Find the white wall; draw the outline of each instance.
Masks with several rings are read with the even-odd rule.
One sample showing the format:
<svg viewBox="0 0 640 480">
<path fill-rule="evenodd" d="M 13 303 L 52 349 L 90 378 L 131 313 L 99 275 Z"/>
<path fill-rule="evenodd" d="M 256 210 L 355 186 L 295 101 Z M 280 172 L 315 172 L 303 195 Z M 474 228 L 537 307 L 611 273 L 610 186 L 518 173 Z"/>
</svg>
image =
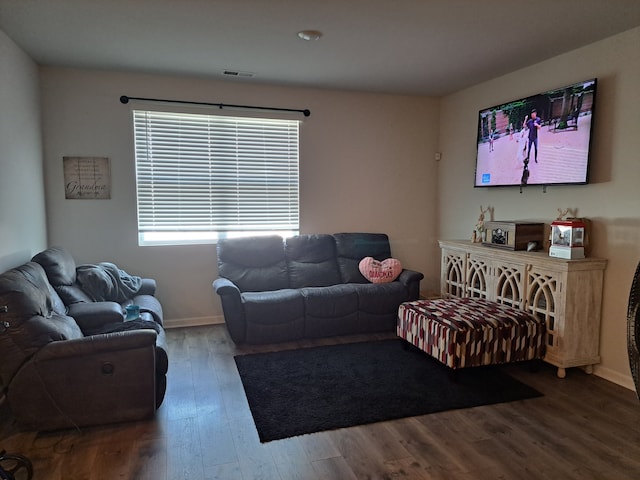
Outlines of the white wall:
<svg viewBox="0 0 640 480">
<path fill-rule="evenodd" d="M 156 278 L 168 323 L 211 321 L 219 318 L 222 309 L 210 285 L 217 275 L 215 245 L 138 247 L 137 243 L 133 140 L 130 106 L 119 103 L 120 95 L 295 108 L 309 108 L 312 112 L 301 128 L 300 165 L 301 233 L 331 233 L 341 231 L 386 232 L 391 238 L 392 253 L 407 267 L 422 271 L 429 277 L 423 284 L 426 288 L 437 288 L 439 265 L 434 263 L 436 182 L 433 157 L 437 145 L 438 99 L 273 87 L 195 79 L 42 67 L 41 74 L 45 165 L 50 243 L 67 246 L 79 262 L 113 261 L 130 273 Z M 111 200 L 64 200 L 62 158 L 69 155 L 104 156 L 111 158 L 112 194 Z"/>
<path fill-rule="evenodd" d="M 444 156 L 439 165 L 439 200 L 440 208 L 439 233 L 442 238 L 469 238 L 479 213 L 479 206 L 494 206 L 496 220 L 536 220 L 548 223 L 557 217 L 557 208 L 578 208 L 578 215 L 592 219 L 593 229 L 591 236 L 592 255 L 609 259 L 605 277 L 601 348 L 602 363 L 594 369 L 597 374 L 632 388 L 626 345 L 626 312 L 630 285 L 636 265 L 640 259 L 640 63 L 640 27 L 624 33 L 448 96 L 442 100 L 441 107 L 439 144 Z M 541 187 L 528 187 L 520 194 L 518 188 L 496 189 L 472 188 L 476 147 L 477 114 L 480 109 L 565 85 L 598 76 L 598 91 L 590 185 L 582 186 L 549 187 L 544 194 Z"/>
<path fill-rule="evenodd" d="M 38 74 L 37 65 L 9 38 L 0 30 L 0 273 L 28 261 L 36 253 L 46 247 L 46 232 L 42 159 L 42 147 L 40 129 L 40 116 Z"/>
</svg>

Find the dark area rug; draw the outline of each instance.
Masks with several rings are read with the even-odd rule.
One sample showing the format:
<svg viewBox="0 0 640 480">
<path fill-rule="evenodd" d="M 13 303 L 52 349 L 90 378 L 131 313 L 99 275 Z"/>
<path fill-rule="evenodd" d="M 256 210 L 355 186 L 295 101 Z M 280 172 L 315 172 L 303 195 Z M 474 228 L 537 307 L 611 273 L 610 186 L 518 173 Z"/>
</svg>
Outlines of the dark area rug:
<svg viewBox="0 0 640 480">
<path fill-rule="evenodd" d="M 458 370 L 456 381 L 451 380 L 449 369 L 417 349 L 404 350 L 400 340 L 385 340 L 234 356 L 241 377 L 260 440 L 264 442 L 310 433 L 448 410 L 533 398 L 543 394 L 504 373 L 499 367 L 481 367 Z"/>
</svg>

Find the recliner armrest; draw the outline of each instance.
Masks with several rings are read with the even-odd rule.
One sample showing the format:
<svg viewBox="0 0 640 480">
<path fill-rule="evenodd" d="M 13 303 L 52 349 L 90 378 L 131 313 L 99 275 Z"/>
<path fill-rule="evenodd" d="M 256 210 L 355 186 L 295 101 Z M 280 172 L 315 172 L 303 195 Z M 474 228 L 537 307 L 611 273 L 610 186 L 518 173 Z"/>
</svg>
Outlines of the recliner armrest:
<svg viewBox="0 0 640 480">
<path fill-rule="evenodd" d="M 221 296 L 228 295 L 240 297 L 240 291 L 238 287 L 234 283 L 228 279 L 224 278 L 217 278 L 213 283 L 213 287 L 216 293 Z"/>
<path fill-rule="evenodd" d="M 85 335 L 89 334 L 99 328 L 106 324 L 123 322 L 125 318 L 122 306 L 116 302 L 105 301 L 103 302 L 77 303 L 69 305 L 67 315 L 73 317 Z"/>
<path fill-rule="evenodd" d="M 231 337 L 235 343 L 240 343 L 245 340 L 246 332 L 246 323 L 242 297 L 240 290 L 232 281 L 222 277 L 217 279 L 213 283 L 213 287 L 215 291 L 220 297 L 226 324 Z"/>
<path fill-rule="evenodd" d="M 406 269 L 403 269 L 401 273 L 397 279 L 407 286 L 410 282 L 420 281 L 424 278 L 424 274 L 420 272 L 415 271 Z"/>
<path fill-rule="evenodd" d="M 141 278 L 141 286 L 136 295 L 148 295 L 155 296 L 157 288 L 157 283 L 155 279 L 147 278 Z"/>
<path fill-rule="evenodd" d="M 404 284 L 407 288 L 409 296 L 409 300 L 413 301 L 419 298 L 420 281 L 424 278 L 424 274 L 413 270 L 403 269 L 397 280 Z"/>
</svg>

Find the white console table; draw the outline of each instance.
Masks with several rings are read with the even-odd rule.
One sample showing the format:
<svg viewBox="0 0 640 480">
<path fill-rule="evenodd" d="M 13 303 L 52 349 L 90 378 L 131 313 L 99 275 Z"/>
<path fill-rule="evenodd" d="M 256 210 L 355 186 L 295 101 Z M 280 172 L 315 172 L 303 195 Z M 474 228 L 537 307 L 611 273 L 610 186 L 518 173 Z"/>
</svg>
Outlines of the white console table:
<svg viewBox="0 0 640 480">
<path fill-rule="evenodd" d="M 547 252 L 512 251 L 464 241 L 441 241 L 441 298 L 463 297 L 482 298 L 524 310 L 546 321 L 547 331 L 545 361 L 558 367 L 557 376 L 564 379 L 566 368 L 580 366 L 588 373 L 592 373 L 593 365 L 600 362 L 599 349 L 603 279 L 607 261 L 603 259 L 593 258 L 570 260 L 549 257 Z"/>
</svg>

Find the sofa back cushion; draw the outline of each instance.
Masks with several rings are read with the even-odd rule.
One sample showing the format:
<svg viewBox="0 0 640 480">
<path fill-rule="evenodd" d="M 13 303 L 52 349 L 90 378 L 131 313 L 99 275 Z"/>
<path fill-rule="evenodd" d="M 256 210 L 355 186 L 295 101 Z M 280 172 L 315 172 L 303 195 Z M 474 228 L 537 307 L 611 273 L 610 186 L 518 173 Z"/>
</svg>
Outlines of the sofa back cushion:
<svg viewBox="0 0 640 480">
<path fill-rule="evenodd" d="M 315 287 L 329 286 L 341 283 L 341 278 L 337 262 L 335 242 L 333 236 L 326 234 L 317 234 L 313 235 L 300 235 L 285 239 L 285 253 L 288 266 L 290 288 Z"/>
<path fill-rule="evenodd" d="M 72 285 L 59 285 L 54 287 L 55 291 L 59 294 L 65 305 L 70 305 L 78 303 L 86 303 L 93 302 L 93 300 L 84 290 L 83 291 L 77 283 Z"/>
<path fill-rule="evenodd" d="M 242 292 L 255 291 L 268 291 L 289 288 L 289 281 L 285 256 L 283 237 L 272 235 L 219 240 L 217 244 L 218 268 L 219 276 L 231 280 Z"/>
<path fill-rule="evenodd" d="M 83 334 L 73 318 L 64 314 L 64 309 L 49 283 L 42 267 L 33 261 L 0 274 L 0 306 L 7 306 L 7 312 L 0 313 L 3 331 L 0 335 L 0 382 L 6 387 L 15 373 L 25 361 L 46 344 L 54 341 L 81 338 Z"/>
<path fill-rule="evenodd" d="M 381 261 L 391 257 L 391 251 L 388 236 L 382 233 L 338 233 L 333 235 L 336 245 L 338 265 L 343 283 L 370 283 L 361 273 L 359 269 L 359 264 L 362 259 L 366 257 L 372 257 L 377 260 Z"/>
<path fill-rule="evenodd" d="M 42 266 L 45 271 L 49 281 L 54 287 L 62 285 L 73 285 L 76 281 L 76 264 L 74 259 L 70 253 L 65 249 L 61 247 L 51 247 L 33 256 L 32 261 L 36 262 Z"/>
<path fill-rule="evenodd" d="M 89 302 L 93 301 L 80 287 L 77 283 L 76 264 L 74 259 L 69 251 L 61 247 L 53 246 L 39 253 L 32 258 L 32 261 L 40 264 L 46 273 L 49 282 L 54 288 L 61 298 L 65 305 L 70 305 L 76 303 Z"/>
</svg>

